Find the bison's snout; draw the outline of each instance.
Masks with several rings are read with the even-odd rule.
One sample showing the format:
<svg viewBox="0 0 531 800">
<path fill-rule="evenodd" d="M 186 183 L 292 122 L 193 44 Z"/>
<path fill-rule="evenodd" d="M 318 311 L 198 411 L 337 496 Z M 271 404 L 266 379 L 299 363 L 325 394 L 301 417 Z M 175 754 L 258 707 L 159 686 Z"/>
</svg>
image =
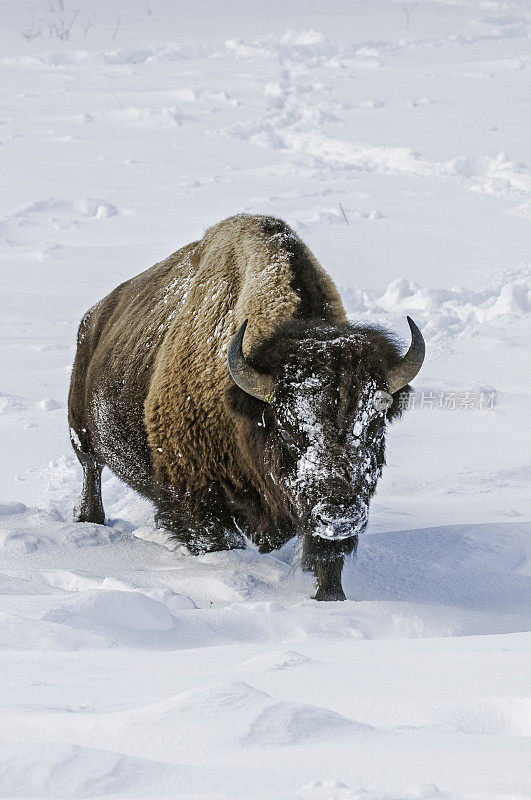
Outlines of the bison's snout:
<svg viewBox="0 0 531 800">
<path fill-rule="evenodd" d="M 352 514 L 332 504 L 322 502 L 317 504 L 312 510 L 311 517 L 314 527 L 313 534 L 324 539 L 335 540 L 345 539 L 357 535 L 365 526 L 367 522 L 367 512 L 365 508 L 358 514 Z"/>
</svg>

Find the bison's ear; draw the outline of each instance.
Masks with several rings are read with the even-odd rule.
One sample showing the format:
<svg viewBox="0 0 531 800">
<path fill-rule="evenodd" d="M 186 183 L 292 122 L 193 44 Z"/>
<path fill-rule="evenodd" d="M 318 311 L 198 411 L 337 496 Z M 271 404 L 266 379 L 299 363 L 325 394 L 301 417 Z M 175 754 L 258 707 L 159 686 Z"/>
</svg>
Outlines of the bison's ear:
<svg viewBox="0 0 531 800">
<path fill-rule="evenodd" d="M 388 385 L 390 394 L 394 394 L 408 385 L 419 372 L 423 362 L 425 354 L 425 343 L 422 334 L 417 326 L 411 318 L 407 315 L 407 319 L 411 332 L 412 340 L 409 348 L 407 352 L 400 362 L 387 373 Z"/>
<path fill-rule="evenodd" d="M 260 373 L 252 368 L 245 360 L 242 347 L 244 334 L 249 320 L 245 320 L 232 340 L 228 349 L 227 357 L 229 370 L 232 377 L 237 386 L 248 394 L 265 402 L 270 403 L 274 392 L 274 379 L 270 376 Z"/>
</svg>

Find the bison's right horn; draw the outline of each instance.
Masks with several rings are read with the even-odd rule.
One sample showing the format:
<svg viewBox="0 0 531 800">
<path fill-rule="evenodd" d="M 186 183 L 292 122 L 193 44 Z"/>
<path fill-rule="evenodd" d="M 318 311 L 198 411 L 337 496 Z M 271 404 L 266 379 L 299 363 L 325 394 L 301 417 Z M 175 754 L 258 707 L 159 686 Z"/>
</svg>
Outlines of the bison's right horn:
<svg viewBox="0 0 531 800">
<path fill-rule="evenodd" d="M 408 385 L 419 372 L 423 362 L 425 354 L 425 343 L 422 334 L 417 326 L 411 318 L 407 315 L 407 319 L 411 332 L 411 344 L 407 352 L 400 362 L 388 372 L 388 385 L 390 394 L 394 394 L 401 389 Z"/>
<path fill-rule="evenodd" d="M 274 387 L 274 380 L 270 376 L 260 373 L 247 364 L 243 355 L 242 347 L 244 334 L 249 320 L 245 320 L 230 343 L 227 356 L 229 371 L 236 385 L 248 394 L 265 402 L 271 403 Z"/>
</svg>

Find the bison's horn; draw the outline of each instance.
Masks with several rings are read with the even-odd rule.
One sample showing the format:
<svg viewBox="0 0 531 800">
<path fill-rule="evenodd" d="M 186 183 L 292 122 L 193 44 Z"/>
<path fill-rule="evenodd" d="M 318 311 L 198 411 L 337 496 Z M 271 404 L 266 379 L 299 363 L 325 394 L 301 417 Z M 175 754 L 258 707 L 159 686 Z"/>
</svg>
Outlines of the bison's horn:
<svg viewBox="0 0 531 800">
<path fill-rule="evenodd" d="M 422 334 L 417 326 L 411 318 L 407 315 L 407 320 L 411 331 L 412 339 L 411 344 L 407 352 L 401 361 L 388 372 L 388 383 L 389 391 L 392 395 L 409 384 L 419 372 L 423 362 L 425 354 L 425 343 Z"/>
<path fill-rule="evenodd" d="M 242 347 L 244 334 L 246 329 L 248 320 L 245 320 L 230 343 L 227 356 L 229 370 L 232 377 L 237 386 L 247 393 L 265 402 L 271 403 L 274 388 L 274 380 L 270 376 L 260 373 L 247 364 L 243 355 Z"/>
</svg>

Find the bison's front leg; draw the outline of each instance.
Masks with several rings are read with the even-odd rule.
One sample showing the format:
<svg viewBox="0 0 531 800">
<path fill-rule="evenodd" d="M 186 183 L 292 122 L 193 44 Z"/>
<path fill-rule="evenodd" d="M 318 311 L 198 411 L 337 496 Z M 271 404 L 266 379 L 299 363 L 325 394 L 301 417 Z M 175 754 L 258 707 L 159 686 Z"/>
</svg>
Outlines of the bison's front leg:
<svg viewBox="0 0 531 800">
<path fill-rule="evenodd" d="M 174 502 L 166 502 L 159 505 L 159 509 L 155 517 L 157 527 L 166 530 L 174 541 L 187 547 L 190 552 L 196 555 L 208 552 L 246 548 L 245 540 L 235 524 L 234 520 L 221 503 L 209 501 L 202 504 L 192 513 Z"/>
<path fill-rule="evenodd" d="M 306 534 L 303 539 L 302 558 L 302 566 L 304 570 L 312 571 L 316 578 L 317 589 L 314 599 L 322 601 L 341 601 L 346 599 L 342 586 L 341 578 L 343 565 L 345 556 L 356 551 L 358 540 L 356 536 L 341 540 L 327 540 L 311 534 Z"/>
</svg>

